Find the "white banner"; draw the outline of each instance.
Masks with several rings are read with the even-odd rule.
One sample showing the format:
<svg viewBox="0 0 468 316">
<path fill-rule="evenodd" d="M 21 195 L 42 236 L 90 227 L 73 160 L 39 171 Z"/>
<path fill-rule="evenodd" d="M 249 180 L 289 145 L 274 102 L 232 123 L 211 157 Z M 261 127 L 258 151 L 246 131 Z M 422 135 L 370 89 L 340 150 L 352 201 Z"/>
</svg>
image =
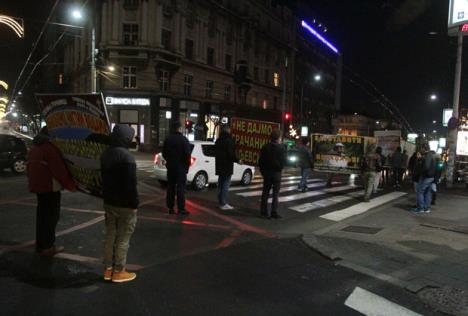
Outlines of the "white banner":
<svg viewBox="0 0 468 316">
<path fill-rule="evenodd" d="M 448 26 L 449 28 L 468 22 L 468 1 L 466 0 L 451 0 L 450 2 L 449 13 L 449 17 Z"/>
</svg>

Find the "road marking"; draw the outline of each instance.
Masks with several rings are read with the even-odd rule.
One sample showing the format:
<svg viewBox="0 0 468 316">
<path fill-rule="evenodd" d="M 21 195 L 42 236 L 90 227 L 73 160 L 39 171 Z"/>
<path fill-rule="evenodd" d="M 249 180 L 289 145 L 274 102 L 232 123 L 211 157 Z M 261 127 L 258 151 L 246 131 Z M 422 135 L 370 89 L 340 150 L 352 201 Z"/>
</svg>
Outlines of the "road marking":
<svg viewBox="0 0 468 316">
<path fill-rule="evenodd" d="M 364 194 L 364 191 L 353 192 L 345 195 L 334 196 L 329 198 L 316 201 L 311 203 L 307 203 L 291 207 L 288 209 L 298 212 L 303 213 L 331 206 L 340 203 L 360 197 Z"/>
<path fill-rule="evenodd" d="M 229 189 L 230 192 L 235 191 L 246 191 L 252 189 L 258 189 L 263 187 L 263 183 L 259 184 L 246 186 L 242 186 L 234 187 Z M 299 181 L 295 180 L 288 180 L 290 181 L 285 181 L 281 182 L 281 185 L 298 184 L 299 184 Z M 309 183 L 321 181 L 323 181 L 323 179 L 309 179 L 308 182 Z"/>
<path fill-rule="evenodd" d="M 300 179 L 303 177 L 299 176 L 289 176 L 287 177 L 282 177 L 282 180 L 293 180 Z M 264 178 L 260 177 L 255 179 L 250 183 L 254 184 L 257 183 L 262 183 Z"/>
<path fill-rule="evenodd" d="M 393 192 L 388 194 L 381 196 L 371 200 L 370 202 L 366 203 L 365 202 L 357 204 L 345 209 L 328 213 L 319 217 L 329 220 L 338 222 L 347 218 L 364 213 L 376 207 L 380 206 L 389 202 L 397 199 L 407 194 L 403 192 Z"/>
<path fill-rule="evenodd" d="M 389 316 L 423 316 L 404 307 L 390 301 L 371 292 L 365 290 L 357 286 L 345 302 L 345 305 L 365 315 L 372 316 L 382 315 Z"/>
<path fill-rule="evenodd" d="M 242 232 L 243 231 L 237 230 L 235 230 L 227 237 L 220 242 L 216 247 L 216 249 L 226 248 L 227 247 L 231 245 L 237 238 L 241 236 Z"/>
<path fill-rule="evenodd" d="M 248 197 L 261 196 L 262 194 L 262 190 L 254 190 L 256 191 L 252 191 L 240 193 L 235 194 L 244 197 Z M 314 188 L 321 187 L 326 185 L 326 182 L 318 182 L 316 181 L 321 181 L 319 180 L 314 180 L 310 182 L 317 182 L 310 185 L 308 185 L 308 188 Z M 280 193 L 296 190 L 298 189 L 297 185 L 293 186 L 280 187 Z M 337 182 L 333 183 L 336 184 L 340 184 Z"/>
<path fill-rule="evenodd" d="M 217 213 L 217 212 L 189 200 L 187 200 L 186 203 L 189 206 L 202 212 L 208 213 L 209 214 L 231 224 L 238 227 L 241 230 L 256 233 L 266 237 L 271 237 L 269 238 L 275 237 L 275 235 L 263 229 L 252 226 L 244 223 L 231 217 Z"/>
<path fill-rule="evenodd" d="M 321 190 L 309 191 L 310 192 L 301 193 L 285 196 L 279 197 L 278 201 L 281 203 L 284 202 L 289 202 L 307 198 L 312 197 L 314 197 L 327 194 L 328 193 L 334 193 L 348 190 L 356 188 L 356 186 L 354 185 L 347 185 L 345 186 L 329 188 Z M 269 201 L 271 202 L 271 198 Z"/>
</svg>

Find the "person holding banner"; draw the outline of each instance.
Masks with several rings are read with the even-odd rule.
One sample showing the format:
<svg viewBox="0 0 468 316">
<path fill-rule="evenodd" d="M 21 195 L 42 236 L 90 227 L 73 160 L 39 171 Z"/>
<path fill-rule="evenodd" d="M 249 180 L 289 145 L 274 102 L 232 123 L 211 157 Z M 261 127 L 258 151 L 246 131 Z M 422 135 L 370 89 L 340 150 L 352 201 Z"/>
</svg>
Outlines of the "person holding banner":
<svg viewBox="0 0 468 316">
<path fill-rule="evenodd" d="M 268 219 L 272 218 L 279 219 L 282 217 L 277 213 L 278 203 L 278 199 L 281 183 L 282 171 L 286 163 L 287 156 L 285 147 L 280 144 L 280 131 L 276 129 L 271 132 L 271 139 L 270 143 L 264 145 L 261 150 L 259 164 L 260 171 L 264 179 L 262 196 L 261 201 L 261 216 L 262 216 Z M 268 201 L 271 189 L 273 190 L 271 212 L 268 208 Z"/>
<path fill-rule="evenodd" d="M 72 192 L 76 191 L 76 186 L 67 169 L 62 156 L 58 148 L 51 143 L 47 127 L 45 125 L 33 141 L 33 146 L 28 155 L 27 170 L 29 190 L 37 195 L 36 239 L 36 251 L 39 255 L 48 256 L 52 256 L 64 250 L 63 246 L 55 246 L 55 235 L 56 227 L 60 217 L 61 191 L 64 188 Z"/>
<path fill-rule="evenodd" d="M 104 151 L 101 157 L 101 168 L 106 230 L 106 238 L 104 246 L 104 263 L 105 267 L 104 276 L 104 280 L 120 283 L 130 281 L 136 279 L 136 274 L 125 270 L 130 238 L 134 232 L 137 220 L 137 210 L 139 203 L 137 188 L 136 161 L 129 151 L 135 132 L 133 128 L 125 124 L 116 124 L 111 134 L 111 146 Z"/>
<path fill-rule="evenodd" d="M 375 150 L 375 145 L 368 145 L 368 153 L 365 157 L 363 163 L 361 167 L 363 172 L 363 180 L 365 189 L 364 202 L 369 202 L 374 189 L 374 185 L 378 170 L 380 170 L 381 166 L 381 158 L 379 154 Z"/>
</svg>

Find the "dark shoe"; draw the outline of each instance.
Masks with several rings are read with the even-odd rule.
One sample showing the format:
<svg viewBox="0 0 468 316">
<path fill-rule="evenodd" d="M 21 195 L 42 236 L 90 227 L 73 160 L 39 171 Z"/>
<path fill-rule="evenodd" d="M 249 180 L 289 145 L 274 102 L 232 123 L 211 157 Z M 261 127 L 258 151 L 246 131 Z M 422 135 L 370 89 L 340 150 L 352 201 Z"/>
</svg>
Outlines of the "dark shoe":
<svg viewBox="0 0 468 316">
<path fill-rule="evenodd" d="M 262 217 L 266 219 L 271 219 L 271 216 L 270 216 L 266 213 L 261 212 L 260 215 Z"/>
<path fill-rule="evenodd" d="M 41 250 L 43 251 L 38 251 L 38 255 L 42 256 L 51 257 L 52 257 L 59 253 L 64 251 L 64 247 L 62 246 L 54 246 L 52 247 L 47 249 Z"/>
<path fill-rule="evenodd" d="M 178 214 L 181 215 L 185 215 L 183 216 L 188 215 L 191 213 L 186 210 L 181 210 L 183 211 L 179 211 Z"/>
<path fill-rule="evenodd" d="M 272 214 L 271 217 L 275 219 L 280 219 L 283 217 L 276 213 L 274 214 Z"/>
<path fill-rule="evenodd" d="M 300 191 L 303 193 L 307 192 L 308 190 L 308 188 L 304 188 Z"/>
<path fill-rule="evenodd" d="M 437 202 L 433 201 L 432 200 L 431 205 L 435 206 L 433 205 L 436 205 L 436 203 Z"/>
<path fill-rule="evenodd" d="M 169 209 L 168 212 L 170 215 L 176 214 L 175 213 L 174 209 Z"/>
</svg>

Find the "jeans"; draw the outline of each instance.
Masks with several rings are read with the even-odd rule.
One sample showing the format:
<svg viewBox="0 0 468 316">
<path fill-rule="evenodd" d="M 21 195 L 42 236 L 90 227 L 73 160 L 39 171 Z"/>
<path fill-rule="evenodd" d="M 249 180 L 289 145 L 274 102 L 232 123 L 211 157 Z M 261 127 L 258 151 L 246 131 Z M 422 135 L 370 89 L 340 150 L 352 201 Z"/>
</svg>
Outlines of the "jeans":
<svg viewBox="0 0 468 316">
<path fill-rule="evenodd" d="M 136 214 L 133 209 L 115 207 L 108 205 L 104 205 L 105 213 L 106 235 L 104 246 L 104 259 L 103 261 L 106 268 L 112 267 L 117 271 L 123 271 L 126 264 L 128 248 L 130 239 L 135 229 L 137 218 Z"/>
<path fill-rule="evenodd" d="M 218 196 L 219 206 L 223 206 L 227 204 L 227 199 L 230 185 L 231 181 L 231 175 L 219 175 L 218 180 Z"/>
<path fill-rule="evenodd" d="M 373 192 L 374 188 L 375 179 L 377 174 L 375 171 L 369 171 L 364 173 L 364 179 L 365 194 L 364 198 L 365 200 L 369 200 Z"/>
<path fill-rule="evenodd" d="M 278 197 L 280 189 L 281 183 L 281 172 L 269 172 L 264 174 L 263 175 L 264 181 L 261 202 L 261 214 L 263 215 L 270 216 L 277 213 L 278 203 Z M 273 190 L 271 212 L 269 212 L 268 205 L 268 201 L 271 189 Z"/>
<path fill-rule="evenodd" d="M 417 203 L 419 208 L 424 210 L 429 208 L 431 204 L 432 193 L 431 186 L 434 180 L 434 178 L 421 178 L 418 183 L 417 188 Z"/>
<path fill-rule="evenodd" d="M 185 211 L 185 191 L 187 180 L 187 174 L 183 170 L 173 169 L 169 169 L 167 173 L 168 180 L 166 202 L 168 208 L 172 210 L 174 209 L 176 195 L 177 193 L 177 203 L 179 212 Z"/>
<path fill-rule="evenodd" d="M 307 189 L 307 182 L 311 172 L 311 169 L 309 168 L 302 168 L 301 171 L 301 179 L 298 186 L 299 189 Z"/>
<path fill-rule="evenodd" d="M 37 193 L 37 204 L 36 227 L 36 250 L 41 251 L 53 247 L 56 239 L 55 234 L 56 227 L 60 217 L 61 192 L 48 192 L 46 193 Z"/>
</svg>

